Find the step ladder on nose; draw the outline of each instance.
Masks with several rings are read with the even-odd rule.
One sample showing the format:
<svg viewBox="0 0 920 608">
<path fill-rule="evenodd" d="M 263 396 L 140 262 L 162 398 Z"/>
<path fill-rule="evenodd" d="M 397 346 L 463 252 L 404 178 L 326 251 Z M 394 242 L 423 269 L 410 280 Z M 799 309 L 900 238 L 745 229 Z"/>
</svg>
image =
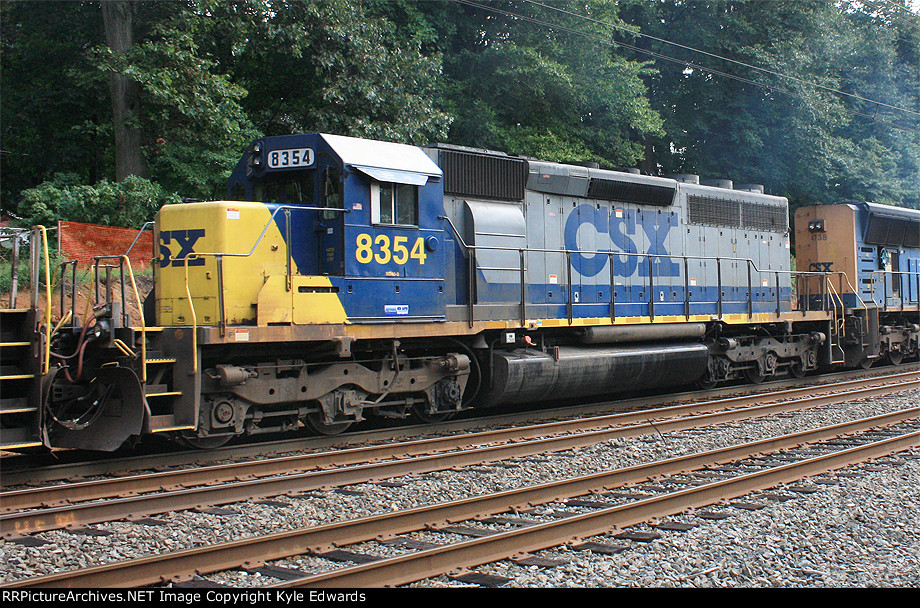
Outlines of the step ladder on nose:
<svg viewBox="0 0 920 608">
<path fill-rule="evenodd" d="M 17 449 L 42 446 L 40 402 L 42 360 L 41 335 L 37 330 L 37 310 L 32 308 L 22 309 L 0 309 L 0 449 Z"/>
</svg>

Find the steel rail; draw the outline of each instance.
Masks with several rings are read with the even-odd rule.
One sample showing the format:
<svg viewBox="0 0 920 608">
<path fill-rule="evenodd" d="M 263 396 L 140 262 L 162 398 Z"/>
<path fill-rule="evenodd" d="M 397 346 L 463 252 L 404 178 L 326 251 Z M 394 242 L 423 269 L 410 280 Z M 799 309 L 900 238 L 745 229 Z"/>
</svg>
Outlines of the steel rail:
<svg viewBox="0 0 920 608">
<path fill-rule="evenodd" d="M 151 459 L 156 458 L 156 467 L 179 466 L 203 467 L 218 461 L 234 458 L 273 457 L 280 453 L 301 450 L 305 447 L 339 449 L 349 445 L 398 440 L 405 434 L 450 431 L 463 432 L 483 427 L 525 423 L 557 416 L 600 416 L 605 409 L 627 410 L 639 407 L 648 412 L 653 406 L 663 410 L 663 404 L 685 401 L 707 396 L 710 401 L 727 398 L 769 399 L 773 394 L 789 390 L 822 391 L 827 387 L 835 388 L 858 380 L 891 381 L 920 375 L 920 371 L 915 364 L 904 364 L 899 372 L 880 376 L 868 376 L 864 370 L 858 370 L 858 378 L 851 372 L 822 375 L 819 379 L 832 381 L 826 384 L 810 384 L 811 378 L 776 381 L 761 385 L 730 386 L 703 392 L 684 392 L 552 408 L 475 418 L 459 419 L 436 425 L 416 425 L 378 430 L 361 431 L 332 437 L 317 436 L 306 438 L 307 446 L 303 437 L 244 445 L 237 445 L 205 451 L 195 450 L 106 459 L 91 462 L 73 463 L 58 462 L 38 468 L 18 466 L 10 463 L 21 461 L 22 456 L 3 456 L 0 460 L 0 486 L 5 487 L 61 480 L 71 481 L 83 477 L 110 475 L 124 476 L 136 471 L 151 468 Z M 759 387 L 760 392 L 737 395 L 739 390 Z M 834 381 L 835 377 L 847 380 Z"/>
<path fill-rule="evenodd" d="M 630 412 L 533 425 L 521 428 L 501 429 L 440 438 L 269 459 L 173 471 L 4 492 L 0 493 L 0 512 L 11 512 L 70 504 L 116 497 L 125 497 L 197 486 L 300 472 L 328 467 L 342 467 L 388 459 L 414 457 L 435 452 L 468 448 L 472 446 L 526 440 L 557 433 L 584 432 L 615 424 L 622 425 L 639 422 L 655 424 L 650 420 L 710 411 L 731 406 L 741 406 L 766 400 L 789 399 L 796 395 L 815 391 L 814 387 L 783 390 L 773 393 L 685 404 L 648 411 Z M 870 383 L 875 380 L 862 379 L 822 386 L 824 392 Z M 909 372 L 906 377 L 920 378 L 920 372 Z M 754 410 L 755 415 L 767 415 Z"/>
<path fill-rule="evenodd" d="M 639 436 L 651 432 L 663 433 L 748 418 L 886 394 L 902 389 L 914 389 L 914 382 L 858 390 L 847 393 L 812 397 L 755 407 L 567 435 L 535 439 L 446 453 L 276 477 L 235 482 L 216 486 L 205 486 L 155 494 L 103 500 L 0 515 L 0 536 L 12 536 L 115 520 L 128 517 L 225 504 L 284 494 L 359 483 L 407 474 L 422 473 L 586 446 L 616 438 Z"/>
<path fill-rule="evenodd" d="M 435 576 L 460 567 L 471 567 L 504 559 L 516 555 L 545 549 L 699 507 L 832 470 L 920 445 L 920 432 L 913 432 L 896 437 L 742 475 L 738 477 L 600 510 L 497 534 L 439 548 L 419 551 L 358 566 L 349 567 L 268 586 L 270 588 L 309 587 L 372 587 L 400 585 Z"/>
<path fill-rule="evenodd" d="M 143 586 L 184 578 L 193 573 L 201 574 L 249 566 L 308 552 L 319 553 L 334 547 L 406 533 L 458 521 L 500 513 L 513 509 L 551 502 L 644 481 L 666 475 L 698 470 L 705 467 L 799 446 L 879 427 L 917 420 L 920 415 L 920 406 L 877 416 L 679 457 L 481 496 L 439 504 L 213 545 L 6 583 L 1 588 Z"/>
</svg>

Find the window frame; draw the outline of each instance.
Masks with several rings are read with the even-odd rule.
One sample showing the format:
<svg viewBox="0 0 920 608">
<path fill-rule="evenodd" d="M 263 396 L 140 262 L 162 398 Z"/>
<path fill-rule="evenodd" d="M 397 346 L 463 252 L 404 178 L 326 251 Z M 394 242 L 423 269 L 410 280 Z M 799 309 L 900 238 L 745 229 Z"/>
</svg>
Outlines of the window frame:
<svg viewBox="0 0 920 608">
<path fill-rule="evenodd" d="M 370 185 L 371 221 L 372 225 L 410 227 L 419 228 L 419 205 L 420 187 L 416 185 L 393 182 L 383 182 L 374 180 Z M 399 196 L 400 187 L 411 188 L 414 195 L 411 202 L 413 206 L 414 223 L 399 223 L 400 203 L 403 199 Z M 390 221 L 382 220 L 383 202 L 381 194 L 384 185 L 389 186 L 389 190 L 392 194 L 388 205 L 389 209 Z"/>
</svg>

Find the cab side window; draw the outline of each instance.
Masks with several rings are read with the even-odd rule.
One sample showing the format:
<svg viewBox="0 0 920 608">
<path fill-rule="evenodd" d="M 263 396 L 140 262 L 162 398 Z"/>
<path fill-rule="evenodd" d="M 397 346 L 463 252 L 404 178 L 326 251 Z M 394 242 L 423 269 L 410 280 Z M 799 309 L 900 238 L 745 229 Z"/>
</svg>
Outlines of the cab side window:
<svg viewBox="0 0 920 608">
<path fill-rule="evenodd" d="M 372 222 L 376 224 L 418 225 L 418 186 L 406 184 L 383 182 L 376 182 L 371 185 Z"/>
<path fill-rule="evenodd" d="M 341 174 L 336 167 L 327 167 L 323 172 L 323 182 L 321 186 L 322 196 L 321 206 L 330 209 L 344 209 Z M 337 212 L 325 211 L 323 214 L 325 219 L 333 219 L 340 216 Z"/>
</svg>

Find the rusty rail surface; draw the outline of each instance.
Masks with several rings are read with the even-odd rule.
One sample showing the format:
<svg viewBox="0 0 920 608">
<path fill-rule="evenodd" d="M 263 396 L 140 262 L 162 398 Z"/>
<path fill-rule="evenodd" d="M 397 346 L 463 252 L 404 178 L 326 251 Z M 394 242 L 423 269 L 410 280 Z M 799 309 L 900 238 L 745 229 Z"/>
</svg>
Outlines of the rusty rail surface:
<svg viewBox="0 0 920 608">
<path fill-rule="evenodd" d="M 204 467 L 220 461 L 275 457 L 279 454 L 301 450 L 305 448 L 342 450 L 351 445 L 365 445 L 376 442 L 402 441 L 406 435 L 439 432 L 475 432 L 479 429 L 515 424 L 532 424 L 558 417 L 589 417 L 605 415 L 611 409 L 618 411 L 664 409 L 672 403 L 700 403 L 701 397 L 710 402 L 728 398 L 747 398 L 751 404 L 761 399 L 765 402 L 775 394 L 788 399 L 794 391 L 820 393 L 859 380 L 882 382 L 914 377 L 920 370 L 916 364 L 903 364 L 895 373 L 869 376 L 865 369 L 821 376 L 814 379 L 827 380 L 827 384 L 813 384 L 813 378 L 780 380 L 759 385 L 730 386 L 708 391 L 683 392 L 520 412 L 448 421 L 435 425 L 427 424 L 349 433 L 333 437 L 316 436 L 229 446 L 206 451 L 198 450 L 149 454 L 84 462 L 60 462 L 60 452 L 54 464 L 34 466 L 35 454 L 30 457 L 28 466 L 17 466 L 22 456 L 3 456 L 0 460 L 0 488 L 64 480 L 70 482 L 83 478 L 107 475 L 123 477 L 151 468 L 151 462 L 154 458 L 158 468 L 187 466 Z M 757 392 L 738 395 L 738 391 L 753 390 Z"/>
<path fill-rule="evenodd" d="M 792 399 L 799 395 L 812 393 L 811 397 L 792 402 L 797 409 L 821 405 L 815 386 L 662 408 L 651 411 L 630 412 L 533 425 L 521 428 L 502 429 L 462 435 L 335 451 L 212 466 L 4 492 L 0 493 L 0 511 L 7 513 L 105 499 L 120 498 L 206 485 L 308 471 L 331 467 L 341 467 L 397 458 L 405 458 L 496 443 L 528 441 L 549 435 L 590 431 L 609 426 L 640 423 L 639 427 L 629 429 L 632 434 L 651 424 L 660 430 L 663 425 L 652 420 L 696 414 L 780 399 Z M 821 392 L 848 390 L 867 384 L 871 386 L 879 380 L 873 378 L 853 380 L 821 386 Z M 728 412 L 736 416 L 746 412 L 749 417 L 764 416 L 774 412 L 774 406 L 754 406 L 744 411 L 732 410 Z M 897 375 L 910 383 L 920 379 L 920 370 Z M 700 418 L 704 424 L 720 423 L 719 417 Z M 880 386 L 888 391 L 891 384 Z M 4 521 L 0 515 L 0 532 Z M 892 378 L 887 376 L 884 381 L 890 382 Z"/>
<path fill-rule="evenodd" d="M 517 429 L 518 441 L 477 448 L 325 470 L 156 493 L 0 514 L 0 535 L 9 537 L 72 526 L 80 526 L 141 515 L 148 515 L 211 505 L 225 504 L 332 486 L 347 485 L 406 474 L 428 472 L 586 446 L 612 439 L 687 429 L 847 401 L 916 388 L 916 383 L 914 381 L 835 394 L 812 397 L 759 406 L 560 436 L 543 437 L 551 425 L 536 425 L 541 428 L 538 438 L 531 438 L 532 428 Z M 393 456 L 401 454 L 398 445 Z"/>
<path fill-rule="evenodd" d="M 270 586 L 274 588 L 299 587 L 374 587 L 399 585 L 435 576 L 462 567 L 469 567 L 500 560 L 518 554 L 540 550 L 647 521 L 779 485 L 920 445 L 920 431 L 744 475 L 733 479 L 720 481 L 635 502 L 497 534 L 440 548 L 419 551 L 358 566 L 344 568 Z"/>
<path fill-rule="evenodd" d="M 565 499 L 760 455 L 920 418 L 920 407 L 724 448 L 478 497 L 297 530 L 18 581 L 2 584 L 0 588 L 141 586 L 260 563 L 306 553 L 321 553 L 335 547 L 416 531 L 441 525 Z M 792 464 L 703 486 L 563 520 L 562 527 L 548 523 L 457 545 L 453 549 L 424 551 L 376 563 L 378 567 L 362 566 L 305 578 L 285 585 L 314 585 L 359 586 L 403 584 L 459 567 L 477 565 L 519 553 L 545 548 L 639 522 L 746 493 L 852 463 L 854 458 L 875 458 L 882 454 L 862 447 L 806 460 L 809 468 L 802 472 Z M 895 440 L 872 443 L 870 447 L 884 445 L 884 454 L 920 444 L 920 433 L 914 432 Z"/>
</svg>

